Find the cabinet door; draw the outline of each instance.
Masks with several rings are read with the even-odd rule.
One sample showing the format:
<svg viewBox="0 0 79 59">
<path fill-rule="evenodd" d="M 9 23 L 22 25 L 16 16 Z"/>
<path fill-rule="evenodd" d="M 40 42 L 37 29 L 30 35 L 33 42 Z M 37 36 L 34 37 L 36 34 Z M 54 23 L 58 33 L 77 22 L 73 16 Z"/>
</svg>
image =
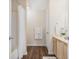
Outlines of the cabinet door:
<svg viewBox="0 0 79 59">
<path fill-rule="evenodd" d="M 63 42 L 62 42 L 58 40 L 57 41 L 57 58 L 59 59 L 63 59 Z"/>
<path fill-rule="evenodd" d="M 57 39 L 53 39 L 53 51 L 56 56 L 57 54 Z"/>
<path fill-rule="evenodd" d="M 68 59 L 68 55 L 67 57 L 68 53 L 68 48 L 67 44 L 64 43 L 63 50 L 64 50 L 63 53 L 63 59 Z"/>
</svg>

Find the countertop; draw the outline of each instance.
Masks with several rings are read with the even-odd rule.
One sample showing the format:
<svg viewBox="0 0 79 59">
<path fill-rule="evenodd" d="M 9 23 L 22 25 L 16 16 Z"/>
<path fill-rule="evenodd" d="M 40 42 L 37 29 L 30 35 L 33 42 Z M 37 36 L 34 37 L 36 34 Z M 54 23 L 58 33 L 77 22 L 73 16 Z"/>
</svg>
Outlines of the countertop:
<svg viewBox="0 0 79 59">
<path fill-rule="evenodd" d="M 63 37 L 56 35 L 54 35 L 53 38 L 57 39 L 67 44 L 68 44 L 69 40 L 68 39 L 64 39 Z"/>
</svg>

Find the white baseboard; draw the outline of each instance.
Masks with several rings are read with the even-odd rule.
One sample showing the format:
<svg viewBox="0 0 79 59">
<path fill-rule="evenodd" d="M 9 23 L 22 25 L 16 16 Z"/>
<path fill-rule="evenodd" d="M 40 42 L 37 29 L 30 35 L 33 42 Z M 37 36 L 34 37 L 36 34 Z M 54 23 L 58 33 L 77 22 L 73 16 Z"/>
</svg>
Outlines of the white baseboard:
<svg viewBox="0 0 79 59">
<path fill-rule="evenodd" d="M 27 46 L 47 46 L 44 44 L 27 44 Z"/>
<path fill-rule="evenodd" d="M 48 54 L 53 54 L 53 51 L 49 51 L 48 49 Z"/>
<path fill-rule="evenodd" d="M 12 53 L 11 55 L 11 59 L 18 59 L 18 52 L 16 48 Z"/>
<path fill-rule="evenodd" d="M 56 59 L 56 57 L 52 57 L 44 56 L 43 59 Z"/>
</svg>

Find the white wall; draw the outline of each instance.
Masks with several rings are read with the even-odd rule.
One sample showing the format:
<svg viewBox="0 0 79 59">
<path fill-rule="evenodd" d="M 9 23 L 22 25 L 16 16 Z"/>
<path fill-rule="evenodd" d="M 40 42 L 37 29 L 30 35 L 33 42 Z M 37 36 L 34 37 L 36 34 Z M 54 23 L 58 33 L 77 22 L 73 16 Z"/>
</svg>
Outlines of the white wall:
<svg viewBox="0 0 79 59">
<path fill-rule="evenodd" d="M 18 10 L 19 22 L 19 31 L 18 29 L 19 33 L 17 34 L 19 34 L 18 47 L 19 52 L 18 50 L 19 54 L 19 58 L 22 58 L 23 56 L 26 52 L 26 28 L 25 30 L 26 26 L 25 28 L 26 21 L 25 23 L 26 18 L 25 20 L 26 16 L 26 11 L 23 7 L 22 5 L 18 5 Z"/>
<path fill-rule="evenodd" d="M 68 31 L 68 0 L 49 0 L 49 40 L 47 40 L 47 45 L 49 52 L 49 54 L 52 54 L 53 52 L 53 42 L 52 44 L 53 40 L 52 38 L 55 33 L 55 26 L 57 26 L 57 33 L 59 33 L 61 28 L 63 28 L 61 27 L 67 28 Z M 58 23 L 58 25 L 55 24 Z"/>
<path fill-rule="evenodd" d="M 45 35 L 46 31 L 45 33 L 45 28 L 46 26 L 45 25 L 46 13 L 47 1 L 45 0 L 28 0 L 29 4 L 27 7 L 27 45 L 30 46 L 45 46 L 46 44 L 46 40 L 44 39 L 46 39 Z M 35 35 L 35 31 L 34 31 L 36 27 L 42 27 L 43 31 L 43 36 L 42 40 L 35 40 L 35 36 L 33 35 Z"/>
</svg>

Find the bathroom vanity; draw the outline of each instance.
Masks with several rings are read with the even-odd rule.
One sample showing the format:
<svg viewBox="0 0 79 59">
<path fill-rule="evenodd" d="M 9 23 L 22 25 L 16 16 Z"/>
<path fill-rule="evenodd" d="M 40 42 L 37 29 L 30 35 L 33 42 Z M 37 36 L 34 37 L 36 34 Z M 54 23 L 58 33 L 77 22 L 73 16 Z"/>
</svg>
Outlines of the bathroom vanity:
<svg viewBox="0 0 79 59">
<path fill-rule="evenodd" d="M 58 59 L 68 59 L 68 40 L 65 39 L 59 36 L 56 36 L 56 34 L 53 38 L 53 51 L 55 55 L 56 55 Z"/>
</svg>

